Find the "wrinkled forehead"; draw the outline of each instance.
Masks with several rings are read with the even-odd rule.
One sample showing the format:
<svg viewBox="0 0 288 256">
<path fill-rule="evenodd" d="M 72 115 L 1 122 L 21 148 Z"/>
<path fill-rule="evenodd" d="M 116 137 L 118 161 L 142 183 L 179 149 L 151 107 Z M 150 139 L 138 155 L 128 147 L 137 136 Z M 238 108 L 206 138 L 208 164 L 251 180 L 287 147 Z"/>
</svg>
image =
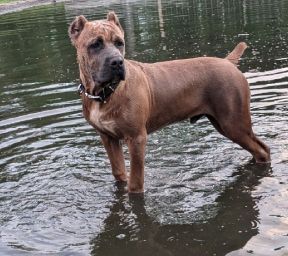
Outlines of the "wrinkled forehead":
<svg viewBox="0 0 288 256">
<path fill-rule="evenodd" d="M 123 39 L 124 35 L 120 28 L 115 24 L 115 23 L 104 20 L 99 20 L 101 21 L 95 21 L 87 22 L 84 29 L 85 37 L 92 38 L 101 37 L 106 41 L 112 41 L 116 39 L 116 38 L 120 38 Z"/>
</svg>

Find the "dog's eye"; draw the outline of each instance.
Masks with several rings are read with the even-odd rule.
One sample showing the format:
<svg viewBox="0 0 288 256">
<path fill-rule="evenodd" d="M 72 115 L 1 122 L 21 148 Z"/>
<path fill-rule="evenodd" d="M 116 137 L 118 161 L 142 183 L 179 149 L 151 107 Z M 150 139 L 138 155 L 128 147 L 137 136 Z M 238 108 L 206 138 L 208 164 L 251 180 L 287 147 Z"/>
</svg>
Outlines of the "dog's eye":
<svg viewBox="0 0 288 256">
<path fill-rule="evenodd" d="M 103 46 L 103 40 L 101 39 L 97 39 L 95 42 L 90 45 L 90 49 L 93 49 L 98 50 L 102 48 Z"/>
<path fill-rule="evenodd" d="M 124 42 L 121 40 L 117 40 L 114 42 L 115 46 L 119 48 L 124 46 Z"/>
</svg>

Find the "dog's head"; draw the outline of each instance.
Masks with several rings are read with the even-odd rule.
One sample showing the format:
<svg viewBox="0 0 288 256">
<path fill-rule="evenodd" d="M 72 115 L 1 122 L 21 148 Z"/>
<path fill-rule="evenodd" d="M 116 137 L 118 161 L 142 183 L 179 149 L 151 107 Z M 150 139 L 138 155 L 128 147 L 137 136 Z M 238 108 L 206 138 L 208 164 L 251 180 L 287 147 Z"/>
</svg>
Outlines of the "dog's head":
<svg viewBox="0 0 288 256">
<path fill-rule="evenodd" d="M 112 82 L 118 82 L 125 79 L 125 74 L 124 57 L 125 51 L 124 32 L 119 22 L 118 18 L 114 12 L 109 12 L 106 20 L 101 20 L 89 22 L 84 16 L 78 16 L 71 24 L 69 28 L 69 35 L 71 40 L 77 51 L 77 56 L 80 72 L 80 77 L 86 89 L 89 93 L 94 94 L 102 87 Z"/>
</svg>

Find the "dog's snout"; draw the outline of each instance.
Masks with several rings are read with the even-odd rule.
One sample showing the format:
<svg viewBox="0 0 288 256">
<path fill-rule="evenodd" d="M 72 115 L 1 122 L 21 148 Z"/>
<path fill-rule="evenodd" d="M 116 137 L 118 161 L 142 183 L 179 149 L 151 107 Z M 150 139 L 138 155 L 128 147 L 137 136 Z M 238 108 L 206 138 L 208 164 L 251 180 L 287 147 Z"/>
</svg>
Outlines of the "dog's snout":
<svg viewBox="0 0 288 256">
<path fill-rule="evenodd" d="M 119 56 L 118 58 L 118 56 L 113 58 L 110 60 L 110 67 L 113 69 L 122 69 L 123 67 L 124 62 L 122 57 Z"/>
<path fill-rule="evenodd" d="M 114 56 L 116 57 L 112 57 L 109 61 L 110 68 L 112 72 L 110 73 L 114 76 L 117 77 L 121 80 L 125 80 L 125 73 L 124 60 L 122 56 Z"/>
</svg>

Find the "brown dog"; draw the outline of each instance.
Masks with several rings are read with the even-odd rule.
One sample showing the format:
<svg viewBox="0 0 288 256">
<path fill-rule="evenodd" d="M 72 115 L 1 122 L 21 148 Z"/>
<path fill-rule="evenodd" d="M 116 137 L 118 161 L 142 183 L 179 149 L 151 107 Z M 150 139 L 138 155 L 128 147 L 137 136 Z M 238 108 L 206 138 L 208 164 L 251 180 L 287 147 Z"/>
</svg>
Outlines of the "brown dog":
<svg viewBox="0 0 288 256">
<path fill-rule="evenodd" d="M 189 118 L 193 122 L 202 116 L 206 116 L 220 133 L 250 152 L 253 156 L 256 162 L 263 163 L 271 161 L 269 148 L 254 135 L 251 125 L 250 108 L 250 93 L 247 81 L 235 65 L 247 46 L 241 42 L 226 59 L 207 57 L 169 61 L 150 64 L 128 60 L 124 60 L 125 49 L 124 32 L 115 13 L 109 12 L 106 20 L 88 22 L 84 16 L 77 17 L 70 26 L 69 33 L 72 43 L 76 47 L 81 79 L 80 91 L 82 92 L 83 112 L 86 119 L 99 133 L 109 157 L 112 168 L 112 173 L 118 181 L 127 181 L 128 177 L 125 168 L 121 142 L 123 138 L 127 143 L 130 155 L 130 177 L 128 181 L 128 192 L 143 192 L 144 176 L 144 162 L 147 134 L 167 125 Z"/>
</svg>

